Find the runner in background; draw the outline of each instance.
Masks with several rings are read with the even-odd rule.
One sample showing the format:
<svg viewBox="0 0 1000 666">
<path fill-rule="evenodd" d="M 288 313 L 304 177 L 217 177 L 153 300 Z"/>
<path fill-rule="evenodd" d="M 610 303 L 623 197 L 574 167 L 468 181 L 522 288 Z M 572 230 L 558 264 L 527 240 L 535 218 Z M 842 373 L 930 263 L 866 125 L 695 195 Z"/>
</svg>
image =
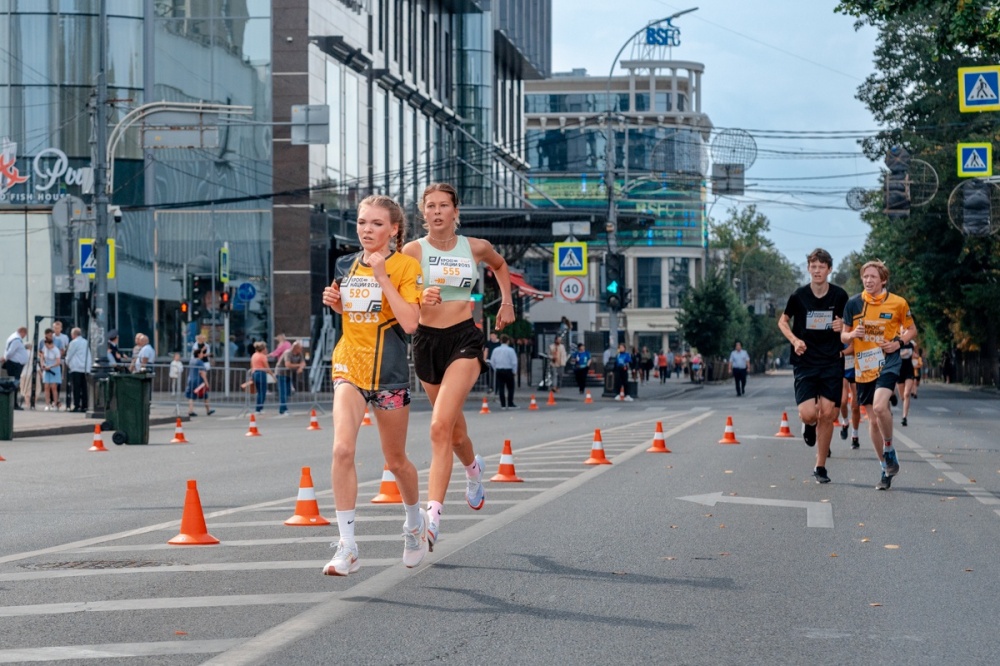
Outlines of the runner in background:
<svg viewBox="0 0 1000 666">
<path fill-rule="evenodd" d="M 842 354 L 844 365 L 844 376 L 840 410 L 842 422 L 840 435 L 842 440 L 846 440 L 848 435 L 848 425 L 850 425 L 851 441 L 851 448 L 856 450 L 860 448 L 859 439 L 859 431 L 861 412 L 858 401 L 855 380 L 856 375 L 854 362 L 853 345 L 848 344 L 843 347 Z"/>
<path fill-rule="evenodd" d="M 862 267 L 860 276 L 865 290 L 849 300 L 844 312 L 845 325 L 840 338 L 845 344 L 852 343 L 855 357 L 856 381 L 859 405 L 869 408 L 870 436 L 882 470 L 880 481 L 874 486 L 878 490 L 888 490 L 900 468 L 896 451 L 892 444 L 893 428 L 892 415 L 889 403 L 900 373 L 902 363 L 899 350 L 918 334 L 908 304 L 902 297 L 887 291 L 889 271 L 881 261 L 868 261 Z"/>
<path fill-rule="evenodd" d="M 897 391 L 902 398 L 903 406 L 903 412 L 901 420 L 901 426 L 907 427 L 911 395 L 914 385 L 914 374 L 915 370 L 913 362 L 914 350 L 915 346 L 912 340 L 901 346 L 899 352 L 901 363 L 901 368 L 899 376 L 897 380 Z"/>
</svg>

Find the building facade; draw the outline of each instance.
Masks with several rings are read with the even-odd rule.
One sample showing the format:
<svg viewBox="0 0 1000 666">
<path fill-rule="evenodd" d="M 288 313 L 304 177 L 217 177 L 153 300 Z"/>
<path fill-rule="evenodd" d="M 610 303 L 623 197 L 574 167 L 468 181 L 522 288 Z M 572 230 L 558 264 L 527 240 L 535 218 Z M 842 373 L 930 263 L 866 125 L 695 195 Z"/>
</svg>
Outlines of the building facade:
<svg viewBox="0 0 1000 666">
<path fill-rule="evenodd" d="M 608 206 L 608 132 L 613 132 L 614 201 L 621 216 L 615 233 L 617 245 L 626 258 L 626 283 L 632 298 L 619 317 L 620 342 L 655 350 L 681 347 L 677 316 L 685 291 L 703 274 L 707 236 L 705 205 L 708 183 L 708 145 L 712 124 L 702 109 L 702 63 L 666 59 L 659 51 L 636 47 L 632 57 L 619 63 L 623 72 L 612 77 L 588 76 L 584 69 L 525 83 L 526 142 L 531 171 L 530 199 L 542 208 L 557 205 L 582 212 Z M 580 303 L 544 302 L 531 308 L 535 322 L 557 322 L 565 315 L 581 329 L 608 331 L 608 313 L 603 297 L 602 261 L 610 239 L 598 220 L 581 216 L 581 230 L 574 238 L 588 243 L 587 293 Z M 555 274 L 554 262 L 546 253 L 525 260 L 526 272 L 535 284 L 548 284 L 558 294 L 564 277 Z"/>
<path fill-rule="evenodd" d="M 222 353 L 225 327 L 219 304 L 225 291 L 233 298 L 229 327 L 242 354 L 253 340 L 271 340 L 277 332 L 308 340 L 317 337 L 324 314 L 319 298 L 338 256 L 358 249 L 352 221 L 358 201 L 369 193 L 387 193 L 401 202 L 414 222 L 411 236 L 422 233 L 414 214 L 422 188 L 435 180 L 455 183 L 468 209 L 522 208 L 528 163 L 523 140 L 523 81 L 547 76 L 550 66 L 551 1 L 543 0 L 44 0 L 30 3 L 0 0 L 0 236 L 0 278 L 8 286 L 0 330 L 11 331 L 40 317 L 87 325 L 93 298 L 85 240 L 94 237 L 91 103 L 98 64 L 98 19 L 102 1 L 109 13 L 107 63 L 112 129 L 145 104 L 207 102 L 249 108 L 248 114 L 205 117 L 196 128 L 210 140 L 166 148 L 148 136 L 153 129 L 137 123 L 124 133 L 114 156 L 112 203 L 122 208 L 121 222 L 113 224 L 115 267 L 109 283 L 109 328 L 119 329 L 124 345 L 138 332 L 149 333 L 160 357 L 184 349 L 199 333 L 208 336 Z M 292 107 L 298 105 L 329 107 L 329 140 L 300 146 L 291 142 Z M 194 308 L 192 284 L 208 285 Z"/>
</svg>

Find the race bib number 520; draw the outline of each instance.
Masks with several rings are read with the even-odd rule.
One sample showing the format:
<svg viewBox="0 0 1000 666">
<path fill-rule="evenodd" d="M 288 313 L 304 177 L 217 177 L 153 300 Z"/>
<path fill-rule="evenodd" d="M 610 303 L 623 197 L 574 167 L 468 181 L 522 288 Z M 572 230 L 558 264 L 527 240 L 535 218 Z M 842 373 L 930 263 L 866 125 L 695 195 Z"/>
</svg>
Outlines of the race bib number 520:
<svg viewBox="0 0 1000 666">
<path fill-rule="evenodd" d="M 373 277 L 359 276 L 351 276 L 341 284 L 341 295 L 344 312 L 352 312 L 375 313 L 381 312 L 382 306 L 382 289 L 378 282 Z"/>
</svg>

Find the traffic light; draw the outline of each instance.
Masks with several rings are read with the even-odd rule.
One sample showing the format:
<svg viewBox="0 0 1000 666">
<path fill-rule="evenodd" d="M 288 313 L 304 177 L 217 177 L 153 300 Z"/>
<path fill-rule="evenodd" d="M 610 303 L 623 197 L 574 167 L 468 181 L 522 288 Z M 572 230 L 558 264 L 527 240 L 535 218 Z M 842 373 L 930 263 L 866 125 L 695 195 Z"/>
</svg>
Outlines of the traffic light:
<svg viewBox="0 0 1000 666">
<path fill-rule="evenodd" d="M 219 301 L 219 308 L 221 312 L 229 312 L 231 308 L 231 295 L 229 290 L 225 289 L 220 292 Z"/>
<path fill-rule="evenodd" d="M 182 301 L 180 304 L 180 313 L 185 316 L 188 315 L 189 311 L 189 305 L 187 301 Z"/>
<path fill-rule="evenodd" d="M 900 217 L 909 215 L 911 203 L 909 171 L 910 163 L 910 153 L 901 146 L 894 146 L 889 149 L 885 158 L 885 163 L 890 172 L 885 179 L 885 213 L 890 217 Z"/>
<path fill-rule="evenodd" d="M 963 191 L 963 205 L 962 224 L 963 232 L 970 236 L 985 236 L 990 234 L 991 208 L 991 202 L 990 197 L 992 185 L 981 179 L 972 179 L 964 184 Z"/>
<path fill-rule="evenodd" d="M 630 290 L 625 288 L 625 255 L 614 253 L 607 253 L 605 257 L 605 302 L 608 308 L 613 311 L 619 311 L 627 304 L 627 300 Z"/>
<path fill-rule="evenodd" d="M 195 275 L 192 280 L 190 303 L 191 317 L 197 321 L 202 317 L 206 310 L 206 297 L 211 285 L 211 278 L 207 276 Z"/>
</svg>

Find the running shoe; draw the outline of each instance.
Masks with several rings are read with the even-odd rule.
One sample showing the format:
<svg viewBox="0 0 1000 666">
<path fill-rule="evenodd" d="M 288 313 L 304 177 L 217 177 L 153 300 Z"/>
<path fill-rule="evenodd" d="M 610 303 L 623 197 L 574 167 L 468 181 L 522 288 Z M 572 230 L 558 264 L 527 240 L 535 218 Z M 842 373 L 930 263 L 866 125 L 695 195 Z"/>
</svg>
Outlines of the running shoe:
<svg viewBox="0 0 1000 666">
<path fill-rule="evenodd" d="M 352 547 L 347 546 L 345 542 L 342 540 L 337 543 L 335 554 L 332 559 L 324 566 L 323 571 L 324 575 L 339 576 L 346 576 L 350 573 L 356 573 L 360 568 L 360 562 L 358 558 L 358 549 L 356 544 Z"/>
<path fill-rule="evenodd" d="M 816 467 L 813 472 L 813 476 L 816 480 L 816 482 L 822 484 L 829 483 L 831 480 L 828 475 L 825 467 Z"/>
<path fill-rule="evenodd" d="M 890 489 L 891 485 L 891 476 L 889 476 L 883 471 L 880 481 L 876 484 L 875 489 L 880 490 L 886 490 Z"/>
<path fill-rule="evenodd" d="M 897 406 L 898 402 L 898 400 L 897 395 L 893 392 L 890 397 L 890 404 L 893 406 Z"/>
<path fill-rule="evenodd" d="M 859 441 L 858 437 L 852 437 L 851 446 L 852 449 L 859 449 L 860 447 Z"/>
<path fill-rule="evenodd" d="M 485 500 L 485 494 L 482 480 L 484 473 L 484 465 L 481 456 L 477 455 L 474 457 L 479 471 L 477 475 L 471 477 L 467 475 L 467 483 L 466 496 L 468 504 L 474 510 L 479 510 L 483 507 Z"/>
<path fill-rule="evenodd" d="M 900 468 L 896 452 L 894 448 L 891 448 L 884 451 L 884 456 L 886 464 L 886 474 L 891 477 L 898 474 Z"/>
<path fill-rule="evenodd" d="M 846 440 L 848 436 L 848 427 L 846 424 L 841 427 L 840 436 L 842 440 Z"/>
<path fill-rule="evenodd" d="M 803 437 L 806 445 L 810 447 L 814 446 L 816 442 L 816 424 L 803 424 L 802 429 Z"/>
<path fill-rule="evenodd" d="M 905 426 L 909 425 L 907 423 L 907 417 L 903 416 L 901 420 L 901 425 L 905 427 Z"/>
<path fill-rule="evenodd" d="M 412 531 L 408 530 L 404 525 L 403 535 L 404 541 L 403 562 L 406 567 L 411 568 L 416 567 L 422 560 L 428 551 L 428 529 L 429 517 L 424 509 L 419 509 L 420 525 Z"/>
</svg>

